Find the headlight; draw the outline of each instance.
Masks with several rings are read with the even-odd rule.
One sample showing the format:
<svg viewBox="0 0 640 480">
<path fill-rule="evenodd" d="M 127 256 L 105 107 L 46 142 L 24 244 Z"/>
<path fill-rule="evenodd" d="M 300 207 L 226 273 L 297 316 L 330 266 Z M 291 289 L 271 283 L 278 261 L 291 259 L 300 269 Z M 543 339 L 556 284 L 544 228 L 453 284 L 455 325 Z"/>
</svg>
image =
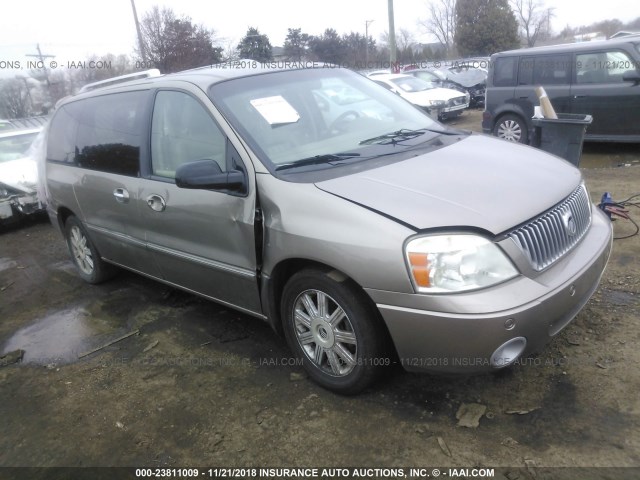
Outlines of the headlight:
<svg viewBox="0 0 640 480">
<path fill-rule="evenodd" d="M 436 106 L 436 107 L 440 106 L 444 106 L 446 102 L 442 100 L 427 100 L 427 105 L 432 106 Z"/>
<path fill-rule="evenodd" d="M 485 238 L 469 234 L 452 234 L 448 235 L 435 235 L 415 238 L 406 245 L 405 252 L 410 275 L 416 291 L 425 293 L 456 292 L 484 288 L 507 280 L 516 276 L 518 272 L 499 247 Z"/>
</svg>

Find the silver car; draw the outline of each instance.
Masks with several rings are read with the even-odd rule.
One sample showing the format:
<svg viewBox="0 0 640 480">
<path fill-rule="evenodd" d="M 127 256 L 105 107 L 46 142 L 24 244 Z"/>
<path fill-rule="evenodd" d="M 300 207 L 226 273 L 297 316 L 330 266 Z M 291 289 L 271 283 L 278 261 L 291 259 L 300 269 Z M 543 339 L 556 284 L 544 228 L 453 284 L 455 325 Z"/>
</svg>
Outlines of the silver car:
<svg viewBox="0 0 640 480">
<path fill-rule="evenodd" d="M 610 253 L 612 235 L 609 220 L 591 203 L 579 170 L 561 159 L 531 148 L 444 127 L 401 98 L 359 74 L 340 68 L 273 69 L 258 65 L 243 69 L 209 67 L 100 88 L 65 100 L 57 107 L 48 134 L 46 175 L 50 218 L 65 236 L 80 276 L 93 284 L 109 279 L 118 265 L 263 319 L 284 336 L 312 379 L 335 392 L 356 393 L 371 384 L 382 370 L 397 362 L 410 371 L 472 372 L 498 370 L 541 348 L 573 319 L 596 289 Z"/>
<path fill-rule="evenodd" d="M 436 117 L 439 120 L 458 117 L 469 106 L 470 96 L 468 92 L 462 92 L 456 89 L 445 88 L 434 82 L 427 81 L 416 76 L 401 74 L 378 74 L 369 77 L 374 81 Z"/>
<path fill-rule="evenodd" d="M 0 225 L 14 222 L 28 216 L 43 212 L 43 205 L 39 199 L 37 190 L 38 176 L 37 164 L 30 150 L 43 127 L 36 127 L 27 129 L 15 129 L 0 131 Z"/>
</svg>

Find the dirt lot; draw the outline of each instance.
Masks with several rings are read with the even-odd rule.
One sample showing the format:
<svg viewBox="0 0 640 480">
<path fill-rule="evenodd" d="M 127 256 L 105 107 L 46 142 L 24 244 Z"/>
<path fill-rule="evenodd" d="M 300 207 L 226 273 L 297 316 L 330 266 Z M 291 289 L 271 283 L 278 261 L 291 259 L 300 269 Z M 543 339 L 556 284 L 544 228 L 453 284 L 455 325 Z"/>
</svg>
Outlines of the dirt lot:
<svg viewBox="0 0 640 480">
<path fill-rule="evenodd" d="M 283 341 L 260 321 L 125 272 L 100 287 L 87 285 L 76 276 L 61 238 L 44 219 L 0 232 L 0 352 L 25 349 L 23 362 L 0 367 L 0 466 L 113 466 L 178 467 L 205 466 L 369 466 L 504 467 L 496 470 L 496 478 L 528 478 L 536 471 L 514 469 L 527 466 L 613 466 L 640 467 L 640 326 L 640 237 L 616 241 L 601 287 L 576 320 L 559 335 L 542 355 L 498 374 L 470 377 L 441 377 L 394 372 L 393 376 L 358 397 L 340 397 L 314 386 L 294 363 Z M 594 201 L 606 190 L 619 200 L 640 192 L 640 166 L 583 170 Z M 463 403 L 487 406 L 477 428 L 458 427 L 456 414 Z M 139 333 L 82 358 L 77 357 L 137 329 Z M 616 234 L 632 233 L 631 225 L 615 222 Z M 640 470 L 620 472 L 615 478 L 637 478 Z M 640 160 L 637 148 L 629 161 Z M 478 123 L 476 115 L 461 119 Z"/>
</svg>

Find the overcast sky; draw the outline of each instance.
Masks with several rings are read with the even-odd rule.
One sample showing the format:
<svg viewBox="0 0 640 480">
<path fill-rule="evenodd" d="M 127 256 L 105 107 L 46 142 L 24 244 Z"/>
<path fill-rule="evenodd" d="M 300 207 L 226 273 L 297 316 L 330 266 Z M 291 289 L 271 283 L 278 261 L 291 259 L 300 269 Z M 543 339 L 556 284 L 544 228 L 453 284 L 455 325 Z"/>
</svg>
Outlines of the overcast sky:
<svg viewBox="0 0 640 480">
<path fill-rule="evenodd" d="M 7 62 L 26 60 L 24 54 L 35 53 L 36 44 L 40 43 L 43 53 L 56 55 L 56 61 L 81 60 L 92 54 L 131 54 L 136 40 L 130 0 L 11 0 L 3 2 L 0 20 L 0 75 L 8 73 Z M 355 31 L 364 33 L 366 20 L 373 20 L 369 28 L 370 35 L 377 40 L 382 32 L 388 29 L 387 0 L 192 0 L 135 0 L 139 18 L 154 5 L 171 7 L 178 15 L 184 14 L 191 17 L 194 22 L 215 30 L 222 43 L 236 45 L 249 26 L 254 26 L 269 37 L 272 45 L 282 46 L 288 28 L 300 28 L 308 34 L 320 34 L 327 28 L 335 28 L 340 34 Z M 624 23 L 640 16 L 639 4 L 630 0 L 546 0 L 546 5 L 555 8 L 554 31 L 558 32 L 566 25 L 579 26 L 610 18 L 620 18 Z M 418 41 L 430 41 L 418 27 L 418 21 L 426 17 L 426 0 L 394 0 L 396 29 L 405 28 L 414 32 Z"/>
</svg>

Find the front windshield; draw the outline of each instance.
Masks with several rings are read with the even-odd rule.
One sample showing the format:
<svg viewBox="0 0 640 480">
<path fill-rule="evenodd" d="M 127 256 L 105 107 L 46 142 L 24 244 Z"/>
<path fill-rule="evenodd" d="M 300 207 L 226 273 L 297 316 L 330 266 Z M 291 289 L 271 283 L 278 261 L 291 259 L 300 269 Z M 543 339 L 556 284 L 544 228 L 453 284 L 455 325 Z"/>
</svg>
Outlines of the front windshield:
<svg viewBox="0 0 640 480">
<path fill-rule="evenodd" d="M 416 143 L 415 137 L 425 133 L 425 129 L 444 130 L 444 127 L 406 101 L 359 74 L 340 68 L 319 68 L 273 72 L 239 78 L 214 84 L 209 90 L 209 96 L 226 118 L 247 141 L 266 166 L 273 170 L 307 162 L 311 159 L 346 160 L 363 160 L 379 154 L 380 144 L 384 144 L 393 132 L 401 132 L 398 141 L 392 139 L 397 152 L 410 141 Z M 412 135 L 406 133 L 418 130 L 420 134 Z"/>
<path fill-rule="evenodd" d="M 411 76 L 406 77 L 394 78 L 390 81 L 399 87 L 406 92 L 414 92 L 428 90 L 434 87 L 432 84 L 421 79 Z"/>
<path fill-rule="evenodd" d="M 413 73 L 415 77 L 429 83 L 433 83 L 437 82 L 442 79 L 438 76 L 431 72 L 425 71 L 417 71 Z"/>
</svg>

